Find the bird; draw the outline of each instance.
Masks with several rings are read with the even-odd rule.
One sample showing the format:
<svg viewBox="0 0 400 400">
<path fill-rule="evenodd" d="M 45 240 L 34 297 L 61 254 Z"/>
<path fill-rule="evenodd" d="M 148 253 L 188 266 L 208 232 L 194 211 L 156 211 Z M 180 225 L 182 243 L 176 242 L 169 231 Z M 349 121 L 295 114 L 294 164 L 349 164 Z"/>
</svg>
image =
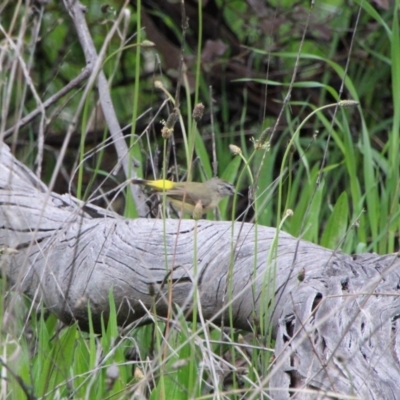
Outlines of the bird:
<svg viewBox="0 0 400 400">
<path fill-rule="evenodd" d="M 130 183 L 146 186 L 158 192 L 165 192 L 166 198 L 176 211 L 181 211 L 184 213 L 192 215 L 194 213 L 202 215 L 216 208 L 221 200 L 226 197 L 231 196 L 237 193 L 234 186 L 228 182 L 219 178 L 215 177 L 203 182 L 176 182 L 162 179 L 158 180 L 132 179 Z"/>
</svg>

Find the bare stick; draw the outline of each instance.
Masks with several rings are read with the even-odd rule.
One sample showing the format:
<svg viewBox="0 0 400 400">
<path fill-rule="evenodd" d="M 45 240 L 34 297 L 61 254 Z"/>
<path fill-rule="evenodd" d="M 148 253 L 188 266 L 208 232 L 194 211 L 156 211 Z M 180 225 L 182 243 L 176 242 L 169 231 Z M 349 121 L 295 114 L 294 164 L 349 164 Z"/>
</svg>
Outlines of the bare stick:
<svg viewBox="0 0 400 400">
<path fill-rule="evenodd" d="M 87 67 L 82 70 L 82 72 L 58 92 L 45 101 L 42 106 L 38 107 L 33 111 L 18 121 L 17 124 L 10 128 L 4 132 L 3 137 L 5 138 L 11 135 L 21 128 L 29 123 L 37 116 L 42 112 L 42 108 L 47 109 L 65 95 L 69 93 L 73 89 L 79 86 L 79 84 L 85 80 L 89 77 L 91 73 L 91 68 Z"/>
<path fill-rule="evenodd" d="M 113 106 L 108 86 L 107 80 L 104 73 L 101 69 L 101 62 L 104 56 L 105 50 L 104 45 L 99 57 L 98 56 L 84 16 L 86 8 L 77 0 L 64 0 L 64 4 L 68 11 L 74 23 L 78 37 L 84 53 L 87 65 L 95 65 L 100 66 L 97 79 L 99 97 L 103 112 L 105 118 L 118 156 L 118 162 L 122 165 L 127 178 L 135 177 L 135 171 L 129 165 L 129 159 L 127 156 L 129 152 L 128 147 L 126 143 Z M 131 192 L 137 208 L 138 214 L 141 217 L 148 215 L 148 207 L 146 206 L 145 199 L 141 191 L 136 188 L 135 185 L 130 185 Z M 94 73 L 97 71 L 95 67 Z"/>
</svg>

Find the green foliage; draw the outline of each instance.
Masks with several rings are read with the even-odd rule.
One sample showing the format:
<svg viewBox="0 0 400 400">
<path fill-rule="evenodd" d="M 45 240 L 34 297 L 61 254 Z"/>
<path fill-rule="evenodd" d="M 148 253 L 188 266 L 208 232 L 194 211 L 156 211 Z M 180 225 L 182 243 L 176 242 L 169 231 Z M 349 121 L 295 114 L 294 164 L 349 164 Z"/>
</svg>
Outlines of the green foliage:
<svg viewBox="0 0 400 400">
<path fill-rule="evenodd" d="M 299 17 L 305 22 L 308 10 L 299 6 L 300 16 L 294 16 L 291 1 L 269 1 L 276 19 L 269 19 L 254 12 L 248 2 L 215 0 L 221 27 L 220 34 L 224 43 L 233 35 L 240 51 L 230 48 L 209 63 L 220 67 L 211 99 L 209 88 L 213 69 L 201 59 L 206 40 L 207 7 L 196 11 L 200 21 L 193 40 L 191 28 L 183 34 L 181 24 L 156 3 L 150 10 L 138 0 L 116 34 L 105 44 L 106 38 L 117 18 L 120 2 L 113 1 L 104 13 L 97 2 L 88 2 L 87 17 L 98 52 L 105 46 L 104 68 L 120 124 L 131 126 L 125 130 L 132 170 L 139 176 L 171 176 L 184 179 L 188 172 L 195 181 L 213 177 L 215 164 L 219 176 L 235 184 L 244 196 L 223 200 L 216 215 L 225 220 L 239 218 L 260 225 L 275 226 L 295 236 L 335 250 L 351 253 L 369 250 L 383 254 L 398 251 L 400 226 L 400 138 L 400 38 L 397 0 L 391 11 L 378 10 L 372 2 L 356 0 L 362 10 L 359 26 L 354 27 L 356 7 L 349 7 L 342 0 L 318 1 L 311 13 L 311 26 L 298 25 Z M 165 322 L 154 316 L 154 325 L 123 331 L 117 327 L 116 307 L 110 293 L 110 313 L 104 317 L 101 336 L 90 326 L 89 333 L 81 332 L 77 325 L 61 327 L 55 317 L 13 310 L 14 324 L 1 334 L 1 350 L 8 367 L 19 376 L 35 397 L 45 398 L 126 399 L 138 394 L 151 399 L 220 398 L 248 398 L 267 375 L 271 354 L 266 347 L 272 345 L 268 316 L 274 300 L 271 288 L 265 285 L 263 317 L 254 323 L 254 331 L 261 330 L 265 337 L 253 336 L 250 357 L 238 344 L 240 334 L 200 321 L 186 322 L 183 311 L 171 306 L 171 321 Z M 77 76 L 85 65 L 84 57 L 67 14 L 60 4 L 51 1 L 42 17 L 21 6 L 17 11 L 11 1 L 1 11 L 1 41 L 0 95 L 2 99 L 1 138 L 4 131 L 37 106 L 38 100 L 32 90 L 32 86 L 43 102 Z M 47 124 L 42 178 L 50 181 L 63 139 L 80 101 L 85 102 L 74 139 L 68 149 L 63 174 L 68 176 L 66 189 L 61 178 L 56 189 L 62 192 L 69 191 L 86 200 L 111 191 L 104 203 L 132 219 L 138 215 L 129 191 L 124 191 L 126 177 L 118 174 L 119 162 L 109 151 L 108 130 L 98 110 L 98 96 L 94 86 L 83 99 L 81 87 L 76 87 L 69 96 L 46 110 Z M 149 15 L 163 20 L 167 39 L 184 47 L 184 71 L 162 71 L 165 62 L 153 49 L 140 46 L 147 35 L 139 12 L 142 6 Z M 32 124 L 6 139 L 17 145 L 18 155 L 33 166 L 37 150 L 38 122 Z M 172 139 L 166 140 L 161 137 L 162 122 L 178 104 L 181 113 Z M 8 398 L 26 399 L 24 388 L 8 373 L 6 382 Z M 33 85 L 29 84 L 12 45 L 18 36 L 22 38 L 19 56 L 28 66 L 30 53 L 35 54 L 29 72 Z M 196 101 L 205 103 L 206 115 L 199 123 L 192 119 L 192 109 Z M 361 104 L 356 108 L 335 108 L 336 102 L 346 98 L 357 100 Z M 272 131 L 260 148 L 254 146 L 268 126 Z M 40 40 L 33 40 L 34 32 L 26 28 L 38 22 Z M 126 353 L 134 345 L 137 360 L 127 362 Z M 240 147 L 241 155 L 234 156 L 228 151 L 230 143 Z M 236 371 L 224 380 L 219 366 Z M 246 365 L 246 373 L 240 374 L 234 360 Z M 0 301 L 1 318 L 5 315 L 4 295 Z M 306 40 L 301 44 L 302 28 L 307 29 Z M 176 88 L 179 82 L 181 90 L 178 103 Z M 266 280 L 274 280 L 273 267 Z M 153 86 L 155 81 L 162 82 L 162 88 Z M 281 108 L 283 115 L 274 129 Z M 202 315 L 196 303 L 193 312 Z M 290 218 L 286 213 L 289 208 L 295 214 Z M 267 23 L 275 23 L 272 34 Z M 354 39 L 352 53 L 349 40 Z M 296 64 L 297 74 L 292 81 Z"/>
<path fill-rule="evenodd" d="M 347 226 L 348 211 L 349 209 L 348 204 L 348 200 L 346 192 L 343 192 L 340 196 L 338 200 L 335 205 L 324 230 L 321 240 L 321 245 L 334 250 L 341 247 L 341 243 L 346 236 Z"/>
</svg>

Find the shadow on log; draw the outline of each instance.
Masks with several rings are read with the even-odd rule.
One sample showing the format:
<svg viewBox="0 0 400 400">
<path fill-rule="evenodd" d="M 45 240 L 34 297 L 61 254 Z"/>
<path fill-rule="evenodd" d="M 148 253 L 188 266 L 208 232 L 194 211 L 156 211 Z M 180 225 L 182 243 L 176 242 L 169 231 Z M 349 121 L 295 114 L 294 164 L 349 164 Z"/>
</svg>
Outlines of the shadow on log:
<svg viewBox="0 0 400 400">
<path fill-rule="evenodd" d="M 172 287 L 173 302 L 190 313 L 196 284 L 200 295 L 200 311 L 206 319 L 216 322 L 228 321 L 228 305 L 231 298 L 235 328 L 255 330 L 259 321 L 265 320 L 268 325 L 272 324 L 273 336 L 276 341 L 275 360 L 269 376 L 265 378 L 274 399 L 300 398 L 305 399 L 342 398 L 347 395 L 362 399 L 400 399 L 400 341 L 399 328 L 400 306 L 400 258 L 396 255 L 380 256 L 372 254 L 349 256 L 291 237 L 272 228 L 239 223 L 184 220 L 128 220 L 107 211 L 85 204 L 70 196 L 52 193 L 22 164 L 14 158 L 5 144 L 0 144 L 0 264 L 14 290 L 25 293 L 31 298 L 43 301 L 46 307 L 65 323 L 77 321 L 83 328 L 87 328 L 87 304 L 91 305 L 93 320 L 99 325 L 102 313 L 107 316 L 109 291 L 113 293 L 118 310 L 119 324 L 126 324 L 147 315 L 154 305 L 159 316 L 167 315 L 168 286 Z"/>
</svg>

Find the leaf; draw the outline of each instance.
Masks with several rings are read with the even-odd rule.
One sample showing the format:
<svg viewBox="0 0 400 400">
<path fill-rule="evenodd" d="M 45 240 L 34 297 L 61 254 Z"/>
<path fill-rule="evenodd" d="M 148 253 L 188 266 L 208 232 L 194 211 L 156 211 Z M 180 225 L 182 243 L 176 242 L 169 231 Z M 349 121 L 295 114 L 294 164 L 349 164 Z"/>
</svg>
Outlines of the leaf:
<svg viewBox="0 0 400 400">
<path fill-rule="evenodd" d="M 348 222 L 348 215 L 349 211 L 348 206 L 348 197 L 346 192 L 342 192 L 337 201 L 335 205 L 332 213 L 327 223 L 323 234 L 321 240 L 321 245 L 327 248 L 335 249 L 339 246 L 345 235 L 347 230 Z"/>
</svg>

